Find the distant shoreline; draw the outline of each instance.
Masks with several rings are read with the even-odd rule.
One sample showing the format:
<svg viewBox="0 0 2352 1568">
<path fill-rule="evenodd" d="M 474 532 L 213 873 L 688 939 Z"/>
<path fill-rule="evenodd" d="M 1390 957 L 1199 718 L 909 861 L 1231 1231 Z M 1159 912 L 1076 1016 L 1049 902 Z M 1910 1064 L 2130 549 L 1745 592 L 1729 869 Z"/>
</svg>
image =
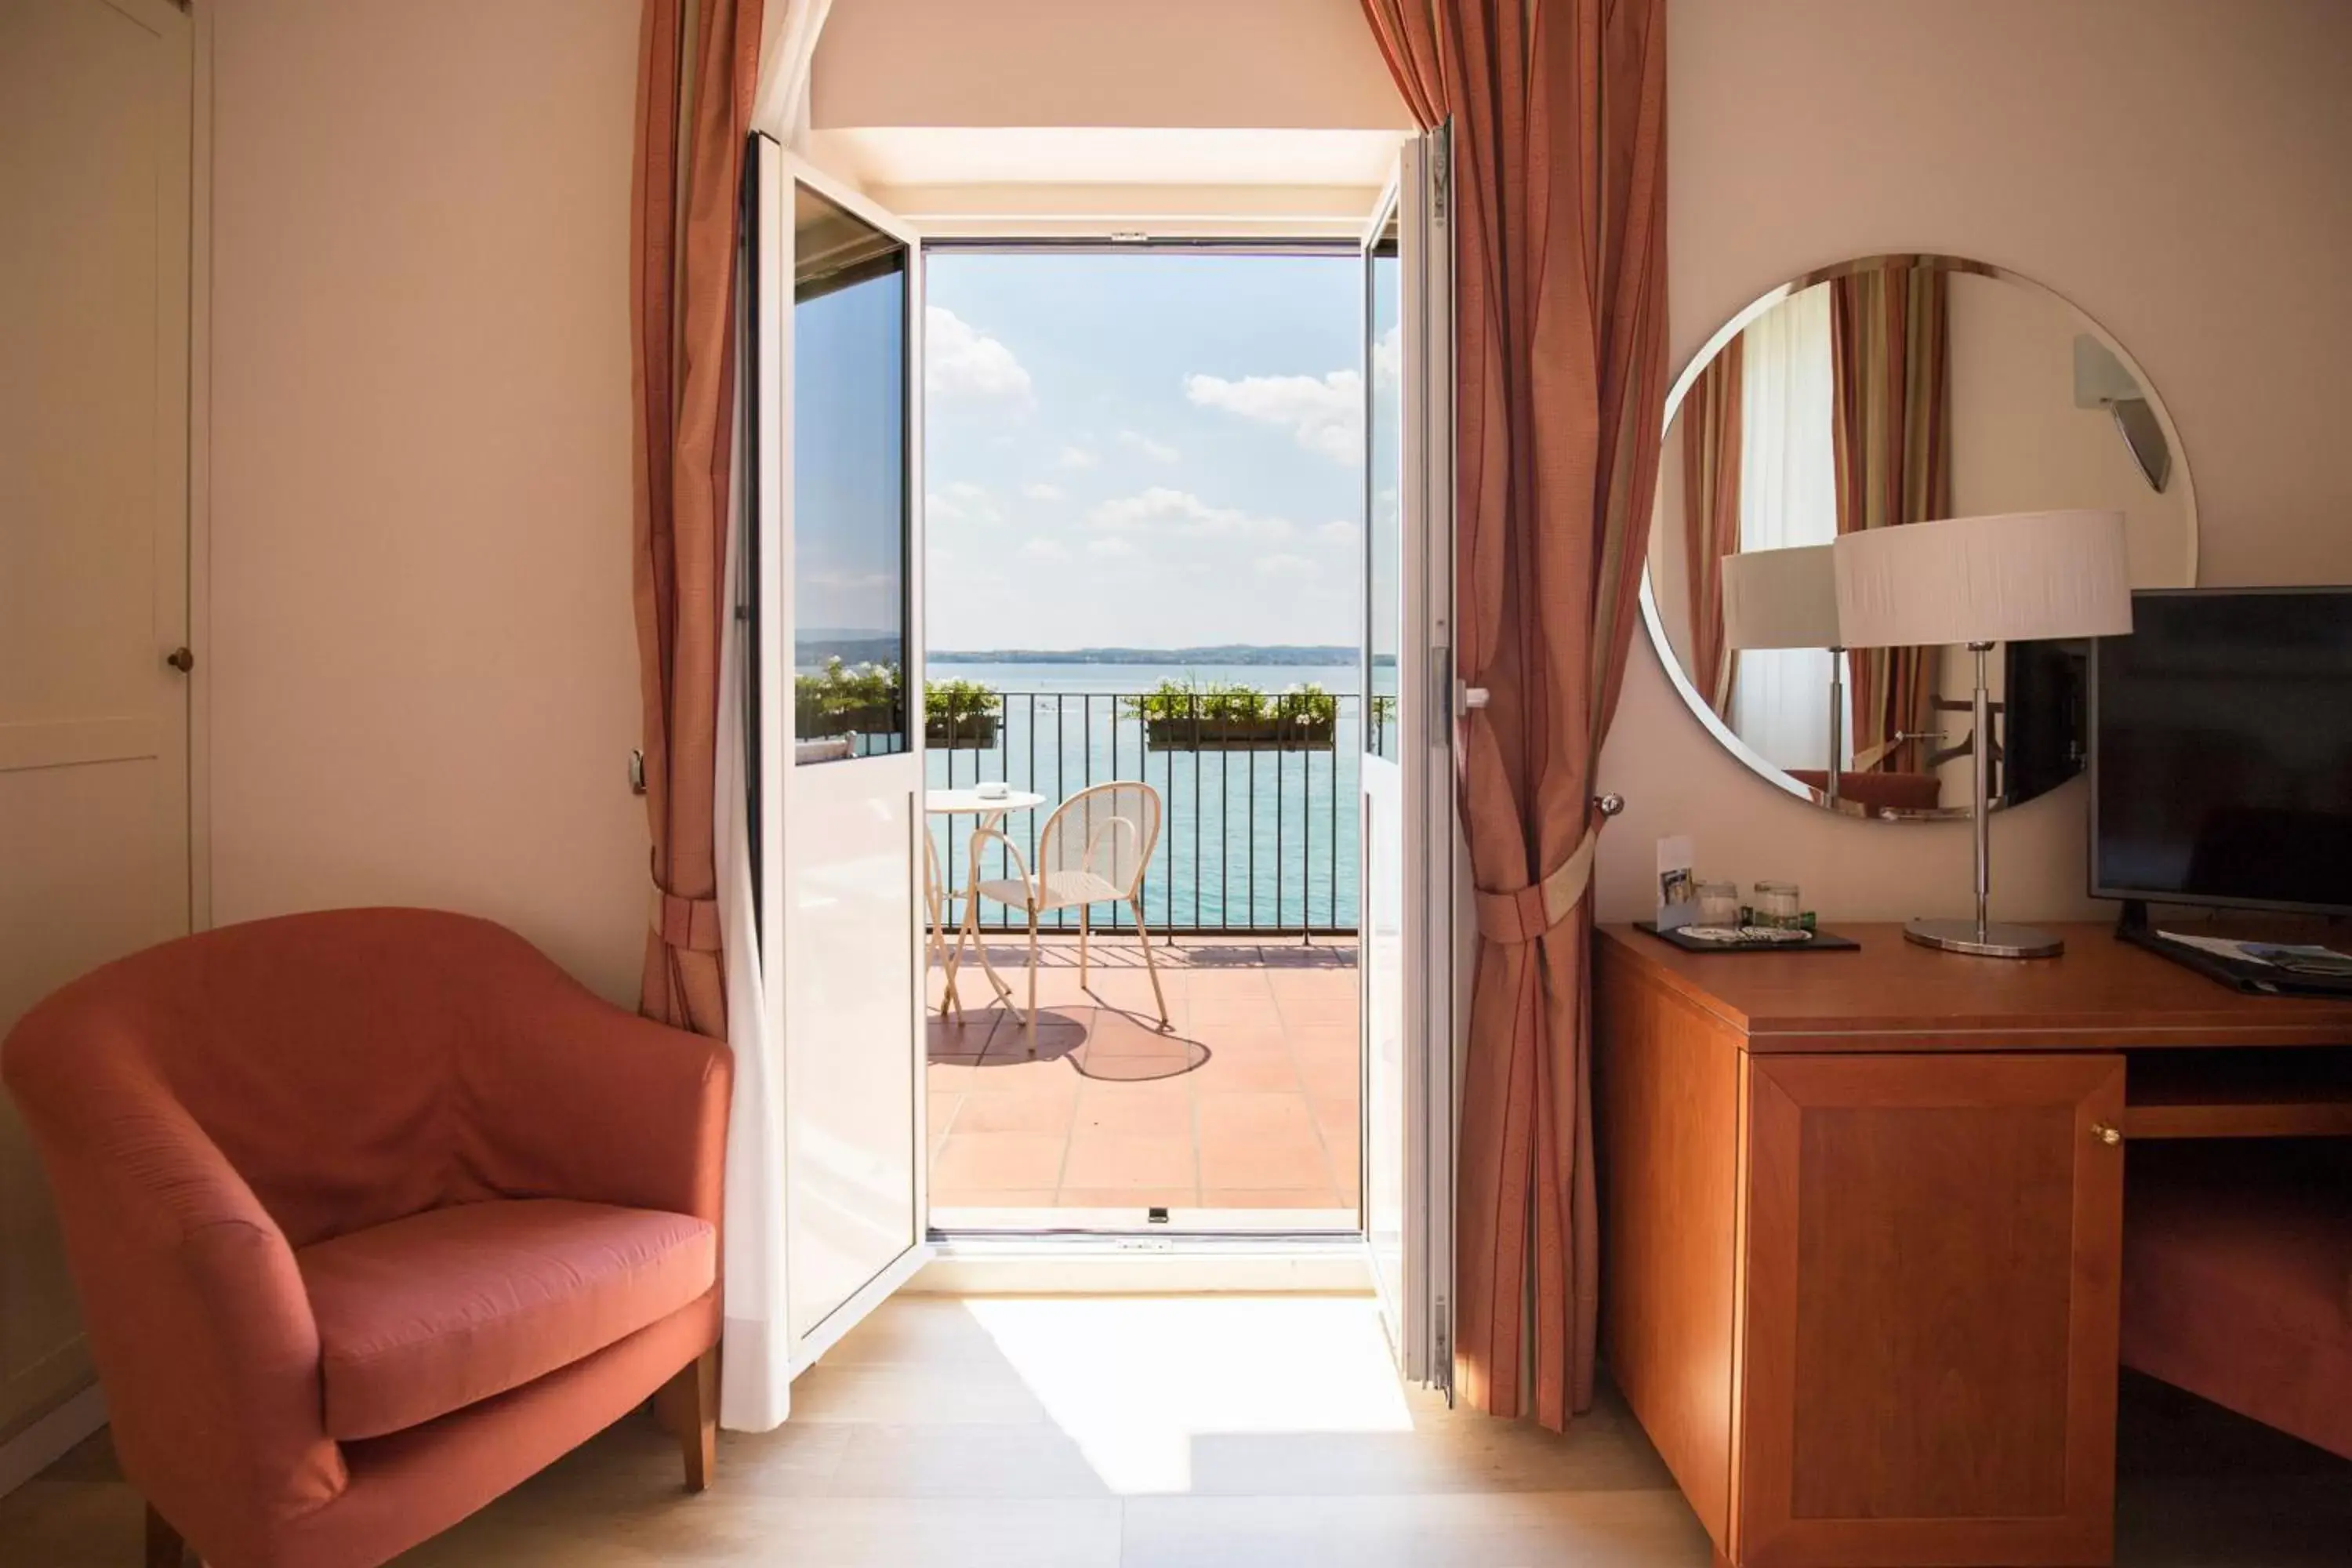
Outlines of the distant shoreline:
<svg viewBox="0 0 2352 1568">
<path fill-rule="evenodd" d="M 1355 667 L 1360 658 L 1357 649 L 1342 645 L 1231 645 L 1171 648 L 1104 647 L 1068 649 L 930 650 L 927 658 L 933 664 L 1109 665 L 1154 666 L 1184 665 L 1325 667 Z"/>
</svg>

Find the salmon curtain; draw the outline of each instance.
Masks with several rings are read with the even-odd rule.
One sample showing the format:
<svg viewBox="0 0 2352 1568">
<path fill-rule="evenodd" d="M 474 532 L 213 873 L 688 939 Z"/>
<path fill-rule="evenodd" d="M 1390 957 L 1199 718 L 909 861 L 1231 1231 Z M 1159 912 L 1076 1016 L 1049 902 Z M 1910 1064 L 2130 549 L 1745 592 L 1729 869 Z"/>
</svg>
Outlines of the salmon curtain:
<svg viewBox="0 0 2352 1568">
<path fill-rule="evenodd" d="M 1475 1408 L 1561 1427 L 1591 1399 L 1595 1353 L 1598 1244 L 1590 1097 L 1590 872 L 1601 817 L 1592 801 L 1596 763 L 1622 680 L 1658 471 L 1665 371 L 1664 3 L 1655 0 L 1363 0 L 1365 12 L 1405 100 L 1424 128 L 1452 123 L 1455 300 L 1458 657 L 1465 682 L 1488 689 L 1487 706 L 1465 715 L 1458 787 L 1477 891 L 1478 937 L 1458 1150 L 1454 1386 Z"/>
<path fill-rule="evenodd" d="M 723 1039 L 727 1026 L 714 828 L 714 794 L 725 557 L 734 403 L 734 290 L 740 174 L 759 66 L 761 0 L 646 0 L 643 11 L 631 219 L 631 312 L 634 407 L 634 571 L 653 889 L 640 1005 L 646 1016 Z"/>
<path fill-rule="evenodd" d="M 1948 274 L 1899 259 L 1831 280 L 1833 456 L 1837 531 L 1840 534 L 1950 517 L 1951 506 Z M 1902 647 L 1854 650 L 1851 658 L 1853 767 L 1858 772 L 1926 771 L 1922 743 L 1895 738 L 1934 730 L 1935 648 Z"/>
<path fill-rule="evenodd" d="M 1723 558 L 1740 550 L 1744 336 L 1737 336 L 1707 363 L 1687 392 L 1680 407 L 1686 567 L 1692 632 L 1692 669 L 1698 678 L 1700 691 L 1718 716 L 1729 714 L 1738 654 L 1727 645 L 1723 602 Z"/>
</svg>

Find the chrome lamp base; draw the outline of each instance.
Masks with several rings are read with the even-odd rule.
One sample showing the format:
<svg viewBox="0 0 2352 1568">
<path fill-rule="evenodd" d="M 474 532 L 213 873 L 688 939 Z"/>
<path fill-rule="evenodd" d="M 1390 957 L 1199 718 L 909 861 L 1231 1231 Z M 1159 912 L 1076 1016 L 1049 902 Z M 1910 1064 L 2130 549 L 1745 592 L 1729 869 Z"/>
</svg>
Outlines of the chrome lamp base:
<svg viewBox="0 0 2352 1568">
<path fill-rule="evenodd" d="M 2063 952 L 2063 939 L 2035 927 L 2006 922 L 1980 922 L 1965 919 L 1922 919 L 1910 921 L 1905 928 L 1906 940 L 1924 946 L 1979 956 L 2018 959 L 2054 957 Z"/>
</svg>

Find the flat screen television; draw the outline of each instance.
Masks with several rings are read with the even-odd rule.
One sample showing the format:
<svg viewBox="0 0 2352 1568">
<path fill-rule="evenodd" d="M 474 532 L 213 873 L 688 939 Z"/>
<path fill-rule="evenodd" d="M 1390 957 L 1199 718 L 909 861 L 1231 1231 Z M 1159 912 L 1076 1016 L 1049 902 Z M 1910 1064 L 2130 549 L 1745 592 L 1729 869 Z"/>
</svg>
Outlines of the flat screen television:
<svg viewBox="0 0 2352 1568">
<path fill-rule="evenodd" d="M 2096 640 L 2091 668 L 2091 886 L 2094 896 L 2150 901 L 2352 915 L 2352 588 L 2144 591 L 2134 594 L 2132 635 Z"/>
</svg>

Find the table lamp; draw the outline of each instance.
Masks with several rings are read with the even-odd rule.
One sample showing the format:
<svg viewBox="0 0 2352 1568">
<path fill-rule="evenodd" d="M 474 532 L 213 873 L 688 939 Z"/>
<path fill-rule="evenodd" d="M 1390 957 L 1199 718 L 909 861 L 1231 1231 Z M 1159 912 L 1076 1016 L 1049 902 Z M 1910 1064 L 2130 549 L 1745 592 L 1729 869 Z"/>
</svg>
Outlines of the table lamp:
<svg viewBox="0 0 2352 1568">
<path fill-rule="evenodd" d="M 1866 530 L 1843 536 L 1832 546 L 1840 631 L 1848 647 L 1915 647 L 1965 643 L 1975 655 L 1973 727 L 1974 920 L 1914 920 L 1906 928 L 1906 939 L 1927 946 L 1984 956 L 2023 958 L 2053 956 L 2063 951 L 2063 939 L 2032 927 L 1989 921 L 1990 705 L 1986 658 L 1993 643 L 2123 635 L 2132 630 L 2124 514 L 2119 511 L 2079 510 L 1982 516 Z"/>
<path fill-rule="evenodd" d="M 1721 593 L 1726 647 L 1735 649 L 1826 648 L 1830 654 L 1830 721 L 1825 795 L 1832 808 L 1840 803 L 1845 715 L 1843 654 L 1832 558 L 1833 546 L 1827 544 L 1746 552 L 1722 557 Z"/>
</svg>

